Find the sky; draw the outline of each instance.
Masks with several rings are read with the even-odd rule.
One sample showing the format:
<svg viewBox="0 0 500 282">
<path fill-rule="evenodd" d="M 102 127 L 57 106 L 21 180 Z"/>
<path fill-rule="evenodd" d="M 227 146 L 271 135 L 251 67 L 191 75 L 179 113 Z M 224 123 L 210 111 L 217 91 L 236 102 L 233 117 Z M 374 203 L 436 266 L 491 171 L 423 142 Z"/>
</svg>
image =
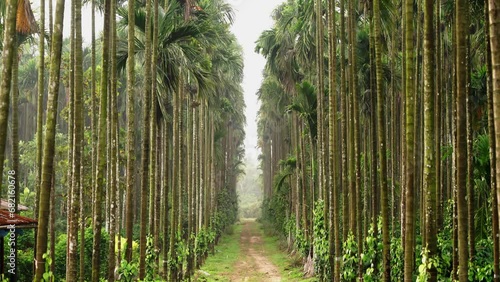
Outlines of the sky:
<svg viewBox="0 0 500 282">
<path fill-rule="evenodd" d="M 257 146 L 257 126 L 256 121 L 259 104 L 256 94 L 260 86 L 262 79 L 262 73 L 265 63 L 265 59 L 260 55 L 254 52 L 256 40 L 263 31 L 272 27 L 272 21 L 271 14 L 274 8 L 286 0 L 225 0 L 233 7 L 235 14 L 235 21 L 232 29 L 244 51 L 244 80 L 242 85 L 244 92 L 246 108 L 246 138 L 245 143 L 246 161 L 253 165 L 257 165 L 257 158 L 260 152 Z M 85 44 L 90 44 L 91 40 L 91 12 L 90 5 L 84 5 L 82 10 L 83 24 L 82 35 Z M 71 1 L 67 0 L 65 7 L 65 18 L 63 26 L 64 37 L 69 37 L 70 17 L 70 5 Z M 96 18 L 96 29 L 97 33 L 101 32 L 103 23 L 102 17 L 97 11 Z M 39 5 L 39 1 L 32 1 L 33 8 L 38 15 Z M 48 1 L 46 0 L 46 18 L 48 19 Z M 55 11 L 55 1 L 53 5 Z"/>
<path fill-rule="evenodd" d="M 254 51 L 255 47 L 255 43 L 259 36 L 263 31 L 272 27 L 272 21 L 271 14 L 275 7 L 276 7 L 285 0 L 227 0 L 233 7 L 235 14 L 235 20 L 232 31 L 236 36 L 244 51 L 244 79 L 242 87 L 244 91 L 246 108 L 246 119 L 247 123 L 245 132 L 246 132 L 245 148 L 246 152 L 246 161 L 252 164 L 256 164 L 258 156 L 260 152 L 257 148 L 257 112 L 260 105 L 256 94 L 262 81 L 262 74 L 265 64 L 265 59 Z"/>
</svg>

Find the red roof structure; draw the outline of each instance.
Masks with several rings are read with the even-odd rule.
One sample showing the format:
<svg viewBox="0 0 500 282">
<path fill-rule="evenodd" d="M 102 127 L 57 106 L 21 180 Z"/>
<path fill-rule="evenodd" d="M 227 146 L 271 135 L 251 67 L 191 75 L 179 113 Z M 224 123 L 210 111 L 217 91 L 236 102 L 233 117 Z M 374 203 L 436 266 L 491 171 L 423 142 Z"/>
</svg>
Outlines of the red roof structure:
<svg viewBox="0 0 500 282">
<path fill-rule="evenodd" d="M 11 228 L 9 226 L 14 224 L 16 229 L 19 228 L 35 228 L 37 225 L 37 220 L 33 219 L 17 214 L 11 214 L 9 211 L 5 210 L 0 210 L 0 230 L 3 229 L 7 229 Z"/>
</svg>

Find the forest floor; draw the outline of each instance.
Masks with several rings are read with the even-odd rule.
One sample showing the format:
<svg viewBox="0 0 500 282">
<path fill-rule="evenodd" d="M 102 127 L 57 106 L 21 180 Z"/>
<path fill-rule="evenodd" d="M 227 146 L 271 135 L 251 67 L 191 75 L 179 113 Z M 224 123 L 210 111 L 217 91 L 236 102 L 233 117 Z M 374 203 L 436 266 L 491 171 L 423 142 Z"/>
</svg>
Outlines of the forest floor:
<svg viewBox="0 0 500 282">
<path fill-rule="evenodd" d="M 215 248 L 215 255 L 210 255 L 205 263 L 197 273 L 195 281 L 217 281 L 252 282 L 305 281 L 312 281 L 314 280 L 302 278 L 302 269 L 295 259 L 291 258 L 283 251 L 279 249 L 279 241 L 276 237 L 268 236 L 263 232 L 261 224 L 252 219 L 245 219 L 235 225 L 233 232 L 222 237 L 219 243 Z"/>
</svg>

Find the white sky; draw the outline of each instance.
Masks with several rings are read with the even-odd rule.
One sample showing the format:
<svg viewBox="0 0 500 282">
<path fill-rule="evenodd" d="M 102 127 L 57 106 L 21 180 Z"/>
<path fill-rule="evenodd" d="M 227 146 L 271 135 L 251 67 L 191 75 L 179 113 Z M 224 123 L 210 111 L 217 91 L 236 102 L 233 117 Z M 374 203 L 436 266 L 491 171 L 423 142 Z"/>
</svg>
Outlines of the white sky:
<svg viewBox="0 0 500 282">
<path fill-rule="evenodd" d="M 243 49 L 244 53 L 244 65 L 245 63 L 243 87 L 245 96 L 247 125 L 246 126 L 246 138 L 245 142 L 246 156 L 246 161 L 256 164 L 259 151 L 257 148 L 257 128 L 256 121 L 259 104 L 256 94 L 262 80 L 262 73 L 265 63 L 265 59 L 260 55 L 254 52 L 255 46 L 255 42 L 264 30 L 271 28 L 272 24 L 271 13 L 276 6 L 286 0 L 225 0 L 232 5 L 235 12 L 235 22 L 232 29 Z M 82 35 L 84 40 L 84 44 L 90 44 L 91 38 L 91 13 L 90 4 L 84 6 L 82 11 L 83 21 L 83 26 Z M 69 37 L 70 15 L 70 0 L 66 0 L 65 7 L 64 37 Z M 96 24 L 96 28 L 97 32 L 102 31 L 103 19 L 97 11 Z M 36 14 L 39 14 L 39 1 L 32 0 L 32 7 Z M 46 16 L 48 20 L 48 2 L 51 0 L 46 0 Z M 55 0 L 53 7 L 55 11 Z M 47 20 L 45 25 L 48 26 Z"/>
<path fill-rule="evenodd" d="M 232 4 L 236 15 L 235 22 L 232 29 L 243 49 L 244 53 L 244 76 L 243 87 L 245 95 L 247 125 L 246 126 L 246 138 L 245 142 L 246 156 L 246 161 L 251 163 L 256 164 L 260 150 L 257 149 L 257 125 L 256 121 L 259 104 L 256 94 L 262 81 L 262 73 L 265 63 L 265 59 L 260 55 L 254 52 L 255 46 L 255 42 L 263 31 L 272 27 L 271 11 L 285 0 L 227 0 L 227 2 Z"/>
</svg>

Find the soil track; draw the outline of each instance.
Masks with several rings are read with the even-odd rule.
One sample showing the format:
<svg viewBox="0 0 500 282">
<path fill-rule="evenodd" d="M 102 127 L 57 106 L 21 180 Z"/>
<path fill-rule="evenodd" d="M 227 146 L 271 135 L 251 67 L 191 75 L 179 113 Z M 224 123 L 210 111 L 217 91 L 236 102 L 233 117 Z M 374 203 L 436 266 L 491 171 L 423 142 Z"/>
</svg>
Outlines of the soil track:
<svg viewBox="0 0 500 282">
<path fill-rule="evenodd" d="M 260 231 L 257 224 L 254 220 L 244 220 L 240 240 L 241 255 L 240 259 L 235 266 L 235 271 L 231 275 L 231 281 L 259 281 L 276 282 L 281 281 L 281 277 L 278 268 L 266 257 Z"/>
</svg>

